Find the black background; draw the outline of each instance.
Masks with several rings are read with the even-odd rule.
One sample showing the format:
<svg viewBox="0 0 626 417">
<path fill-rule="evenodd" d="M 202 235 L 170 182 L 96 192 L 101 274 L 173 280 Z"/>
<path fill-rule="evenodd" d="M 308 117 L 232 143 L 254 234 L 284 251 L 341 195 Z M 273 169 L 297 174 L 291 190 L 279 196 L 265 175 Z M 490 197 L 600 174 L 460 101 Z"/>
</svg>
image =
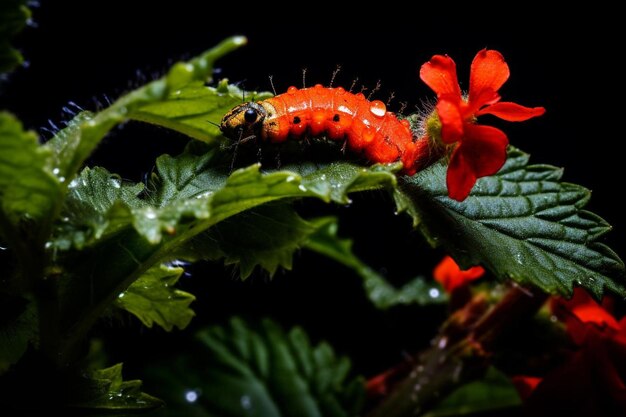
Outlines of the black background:
<svg viewBox="0 0 626 417">
<path fill-rule="evenodd" d="M 343 14 L 337 4 L 295 3 L 285 6 L 271 3 L 175 1 L 162 6 L 143 1 L 43 1 L 34 11 L 34 24 L 16 39 L 30 65 L 17 71 L 2 86 L 1 108 L 8 108 L 44 138 L 51 137 L 43 128 L 69 118 L 60 110 L 71 101 L 91 111 L 148 80 L 161 75 L 175 61 L 192 57 L 230 35 L 245 34 L 250 44 L 219 61 L 220 75 L 251 89 L 270 90 L 268 75 L 273 75 L 277 91 L 302 84 L 302 69 L 307 68 L 307 84 L 327 84 L 337 64 L 343 67 L 336 84 L 350 85 L 355 78 L 370 89 L 381 79 L 382 88 L 377 97 L 385 101 L 392 91 L 397 95 L 392 110 L 405 100 L 411 108 L 434 95 L 418 78 L 418 69 L 434 54 L 447 53 L 456 60 L 462 88 L 468 89 L 469 64 L 477 51 L 485 47 L 502 51 L 511 69 L 511 77 L 501 91 L 503 100 L 547 108 L 546 116 L 518 124 L 484 120 L 505 129 L 512 144 L 532 154 L 532 162 L 565 167 L 565 180 L 584 185 L 594 191 L 589 207 L 616 227 L 605 239 L 622 257 L 626 253 L 623 238 L 626 227 L 620 203 L 624 190 L 623 133 L 624 129 L 622 71 L 617 63 L 619 27 L 615 11 L 570 8 L 548 16 L 540 6 L 527 3 L 506 3 L 509 10 L 475 5 L 462 10 L 453 5 L 418 4 L 410 10 L 398 4 L 380 2 L 374 7 L 353 2 Z M 316 340 L 327 339 L 341 352 L 354 358 L 358 369 L 370 375 L 400 360 L 403 351 L 412 352 L 429 339 L 443 313 L 440 309 L 397 308 L 381 314 L 368 304 L 355 274 L 304 251 L 295 257 L 293 273 L 280 273 L 272 280 L 260 273 L 244 283 L 237 281 L 235 269 L 218 265 L 195 265 L 181 284 L 198 295 L 194 307 L 198 314 L 193 326 L 221 321 L 233 314 L 275 317 L 285 325 L 302 324 Z M 392 203 L 382 193 L 356 196 L 354 204 L 346 208 L 306 207 L 302 210 L 332 212 L 342 217 L 342 236 L 355 236 L 357 253 L 399 285 L 416 274 L 428 272 L 442 254 L 429 249 L 404 215 L 394 216 Z M 110 133 L 89 163 L 102 165 L 131 181 L 140 181 L 161 152 L 179 153 L 187 138 L 152 126 L 130 123 Z M 116 321 L 99 329 L 103 334 L 124 336 L 111 342 L 114 359 L 128 361 L 156 337 L 165 346 L 175 345 L 185 332 L 167 335 L 157 329 L 145 332 L 132 320 L 120 327 Z"/>
</svg>

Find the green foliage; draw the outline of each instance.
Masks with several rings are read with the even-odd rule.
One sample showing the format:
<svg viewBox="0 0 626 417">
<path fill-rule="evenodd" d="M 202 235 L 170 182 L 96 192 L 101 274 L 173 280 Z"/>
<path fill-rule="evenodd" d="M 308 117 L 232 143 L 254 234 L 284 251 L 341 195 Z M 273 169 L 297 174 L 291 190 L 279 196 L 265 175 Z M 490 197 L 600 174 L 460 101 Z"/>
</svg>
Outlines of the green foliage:
<svg viewBox="0 0 626 417">
<path fill-rule="evenodd" d="M 221 134 L 218 125 L 226 111 L 241 103 L 244 94 L 247 100 L 259 100 L 270 97 L 270 93 L 245 92 L 235 86 L 228 84 L 226 79 L 221 81 L 216 88 L 206 86 L 200 81 L 195 81 L 178 89 L 173 87 L 165 100 L 155 103 L 142 106 L 130 115 L 132 119 L 146 122 L 166 127 L 202 141 L 209 142 L 213 141 L 215 137 Z M 174 67 L 171 72 L 176 72 Z"/>
<path fill-rule="evenodd" d="M 349 191 L 388 187 L 395 183 L 394 166 L 376 166 L 365 168 L 345 162 L 331 164 L 318 171 L 304 170 L 305 176 L 291 171 L 263 172 L 255 165 L 238 170 L 228 177 L 215 144 L 192 148 L 178 157 L 162 156 L 157 162 L 157 167 L 143 194 L 136 196 L 139 186 L 130 184 L 122 186 L 119 180 L 102 170 L 95 175 L 84 174 L 72 184 L 74 192 L 71 196 L 85 199 L 82 203 L 74 203 L 70 206 L 101 206 L 100 213 L 86 210 L 61 215 L 67 220 L 57 242 L 88 241 L 90 250 L 78 256 L 68 253 L 67 262 L 75 273 L 69 274 L 65 283 L 61 310 L 63 328 L 85 329 L 129 286 L 156 265 L 173 259 L 225 257 L 228 262 L 238 261 L 245 277 L 257 263 L 272 272 L 280 265 L 289 268 L 291 252 L 302 244 L 307 227 L 293 216 L 281 220 L 289 220 L 281 235 L 276 234 L 271 247 L 263 248 L 259 246 L 269 233 L 267 224 L 261 226 L 248 222 L 257 232 L 256 239 L 252 234 L 242 246 L 233 227 L 227 240 L 222 240 L 218 255 L 207 246 L 204 256 L 193 253 L 192 246 L 202 234 L 220 224 L 220 229 L 211 230 L 213 234 L 230 231 L 228 223 L 221 225 L 224 220 L 267 203 L 301 197 L 316 197 L 325 201 L 347 202 Z M 72 230 L 79 230 L 80 236 L 100 236 L 101 240 L 93 241 L 72 237 Z M 99 187 L 115 188 L 110 192 L 103 190 L 99 193 L 88 192 L 94 185 L 89 181 L 95 181 Z M 89 290 L 90 299 L 79 296 Z M 88 282 L 82 278 L 86 273 L 92 278 Z M 118 197 L 115 201 L 102 195 Z M 265 236 L 259 231 L 265 227 Z M 253 215 L 241 219 L 254 219 Z M 112 264 L 108 259 L 117 259 Z M 297 224 L 298 230 L 291 230 Z"/>
<path fill-rule="evenodd" d="M 48 163 L 50 152 L 38 144 L 38 139 L 34 133 L 23 131 L 21 123 L 11 115 L 5 112 L 0 112 L 0 214 L 2 229 L 10 225 L 14 227 L 25 217 L 36 220 L 49 215 L 55 201 L 60 198 L 60 185 L 58 179 L 49 168 Z"/>
<path fill-rule="evenodd" d="M 36 339 L 37 333 L 37 322 L 34 303 L 27 300 L 6 295 L 0 292 L 0 376 L 6 371 L 22 357 L 31 342 Z"/>
<path fill-rule="evenodd" d="M 182 330 L 187 326 L 195 314 L 189 307 L 190 303 L 196 299 L 192 294 L 173 288 L 184 271 L 182 267 L 172 267 L 164 265 L 160 265 L 150 269 L 130 286 L 127 290 L 118 296 L 117 305 L 135 315 L 145 325 L 150 328 L 155 323 L 169 332 L 175 326 Z"/>
<path fill-rule="evenodd" d="M 479 413 L 501 411 L 520 406 L 521 402 L 518 392 L 508 377 L 493 367 L 490 367 L 483 378 L 463 385 L 458 388 L 440 402 L 430 411 L 423 416 L 426 417 L 447 417 L 469 415 Z"/>
<path fill-rule="evenodd" d="M 118 364 L 111 367 L 91 372 L 76 389 L 76 396 L 78 400 L 73 402 L 70 406 L 77 408 L 95 410 L 120 412 L 127 411 L 142 411 L 157 408 L 163 405 L 162 401 L 141 391 L 141 381 L 137 380 L 124 381 L 122 377 L 122 364 Z"/>
<path fill-rule="evenodd" d="M 122 180 L 119 176 L 109 173 L 106 169 L 99 167 L 85 168 L 77 178 L 73 180 L 69 187 L 69 191 L 65 201 L 60 222 L 57 223 L 53 244 L 56 249 L 67 250 L 71 248 L 82 249 L 100 240 L 105 240 L 130 224 L 131 218 L 130 208 L 141 208 L 146 204 L 137 197 L 145 187 L 141 183 L 131 184 Z"/>
<path fill-rule="evenodd" d="M 170 406 L 160 415 L 233 416 L 337 417 L 358 415 L 363 402 L 364 382 L 361 378 L 349 378 L 350 362 L 347 357 L 338 357 L 326 342 L 313 347 L 304 331 L 297 327 L 286 333 L 270 320 L 264 320 L 259 327 L 252 327 L 240 319 L 233 319 L 228 326 L 222 327 L 215 326 L 199 332 L 191 351 L 157 368 L 153 367 L 147 370 L 149 381 Z M 194 401 L 190 402 L 186 397 L 191 391 Z"/>
<path fill-rule="evenodd" d="M 250 276 L 256 266 L 260 267 L 273 275 L 279 267 L 290 270 L 292 266 L 292 260 L 294 252 L 301 247 L 311 233 L 315 232 L 315 226 L 298 216 L 291 206 L 283 203 L 275 203 L 261 206 L 241 213 L 221 222 L 203 234 L 194 239 L 189 249 L 185 249 L 187 257 L 191 251 L 197 253 L 200 258 L 212 260 L 224 259 L 225 265 L 238 264 L 240 272 L 240 277 L 244 279 Z"/>
<path fill-rule="evenodd" d="M 8 72 L 12 70 L 23 62 L 23 56 L 18 50 L 12 47 L 9 41 L 12 37 L 23 29 L 31 15 L 30 11 L 26 6 L 26 0 L 3 0 L 0 4 L 0 74 Z"/>
<path fill-rule="evenodd" d="M 214 111 L 223 113 L 230 108 L 235 97 L 230 96 L 230 90 L 225 91 L 210 87 L 198 87 L 203 83 L 209 81 L 213 70 L 215 60 L 244 44 L 247 40 L 242 37 L 232 37 L 188 62 L 177 62 L 165 76 L 149 83 L 123 96 L 101 112 L 94 114 L 87 112 L 79 114 L 70 124 L 44 146 L 54 151 L 58 174 L 68 180 L 72 179 L 85 160 L 90 155 L 107 132 L 116 125 L 128 119 L 142 120 L 142 110 L 147 107 L 154 110 L 156 103 L 168 109 L 169 100 L 176 100 L 177 92 L 187 88 L 204 88 L 205 100 L 209 100 L 209 96 L 214 96 L 214 102 L 219 104 L 214 104 Z M 208 141 L 214 140 L 218 131 L 207 122 L 202 138 Z M 174 128 L 187 125 L 167 122 L 168 118 L 162 115 L 151 122 L 157 123 L 162 120 L 164 126 Z M 186 106 L 188 112 L 198 112 L 194 106 Z M 179 117 L 180 113 L 168 114 L 173 120 Z M 182 133 L 189 133 L 186 129 L 181 127 Z M 203 101 L 198 101 L 195 105 L 200 105 Z"/>
<path fill-rule="evenodd" d="M 479 179 L 470 197 L 461 203 L 448 198 L 445 182 L 446 164 L 441 162 L 405 181 L 395 195 L 399 209 L 408 211 L 421 231 L 433 245 L 443 245 L 462 266 L 481 264 L 501 278 L 510 278 L 522 284 L 532 284 L 549 293 L 571 295 L 574 284 L 585 287 L 597 297 L 601 296 L 605 287 L 622 296 L 626 295 L 624 264 L 615 253 L 596 239 L 610 230 L 610 226 L 598 216 L 582 209 L 589 199 L 589 191 L 578 185 L 561 182 L 562 170 L 546 165 L 528 165 L 529 155 L 511 147 L 507 162 L 498 174 Z"/>
<path fill-rule="evenodd" d="M 351 268 L 362 277 L 365 290 L 370 300 L 377 308 L 386 309 L 392 306 L 402 304 L 412 304 L 425 305 L 443 302 L 447 300 L 447 296 L 441 287 L 436 283 L 428 283 L 422 277 L 418 277 L 407 283 L 399 289 L 394 288 L 390 283 L 355 256 L 352 251 L 352 241 L 348 239 L 342 239 L 337 236 L 338 225 L 335 218 L 320 218 L 313 223 L 317 226 L 316 232 L 308 237 L 306 248 L 315 251 L 333 259 Z"/>
</svg>

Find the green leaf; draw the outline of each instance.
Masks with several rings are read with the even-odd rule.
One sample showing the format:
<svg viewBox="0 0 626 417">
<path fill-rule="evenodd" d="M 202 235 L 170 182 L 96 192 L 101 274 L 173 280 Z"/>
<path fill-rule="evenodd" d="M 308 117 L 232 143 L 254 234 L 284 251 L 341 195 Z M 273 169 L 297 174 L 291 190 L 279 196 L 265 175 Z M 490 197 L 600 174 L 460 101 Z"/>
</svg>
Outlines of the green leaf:
<svg viewBox="0 0 626 417">
<path fill-rule="evenodd" d="M 306 161 L 295 164 L 283 166 L 283 171 L 291 171 L 299 176 L 288 175 L 287 180 L 296 181 L 301 177 L 303 181 L 298 186 L 302 191 L 306 191 L 305 196 L 315 196 L 327 202 L 333 201 L 342 204 L 347 204 L 351 203 L 348 193 L 385 188 L 396 188 L 397 182 L 396 173 L 402 168 L 402 163 L 386 164 L 377 164 L 365 167 L 351 162 L 339 161 L 323 164 Z"/>
<path fill-rule="evenodd" d="M 600 216 L 582 209 L 589 199 L 589 190 L 577 185 L 561 182 L 562 170 L 546 165 L 528 165 L 529 155 L 510 147 L 508 161 L 496 175 L 479 179 L 470 197 L 461 203 L 447 197 L 445 162 L 441 162 L 405 181 L 395 193 L 398 208 L 409 212 L 420 229 L 433 245 L 443 245 L 462 266 L 481 264 L 501 278 L 510 278 L 522 284 L 532 284 L 549 293 L 571 295 L 574 284 L 585 287 L 597 297 L 601 296 L 605 287 L 626 297 L 624 264 L 615 253 L 596 240 L 611 228 Z"/>
<path fill-rule="evenodd" d="M 395 186 L 397 165 L 377 165 L 365 168 L 344 161 L 326 165 L 315 171 L 308 164 L 302 175 L 293 171 L 262 172 L 258 164 L 238 170 L 228 177 L 228 166 L 220 163 L 221 154 L 212 146 L 196 142 L 200 151 L 198 156 L 189 150 L 179 157 L 164 156 L 159 159 L 156 172 L 146 188 L 145 206 L 131 209 L 134 231 L 130 227 L 118 231 L 114 238 L 91 246 L 89 252 L 68 258 L 74 272 L 65 281 L 63 298 L 62 319 L 64 328 L 85 330 L 104 310 L 107 305 L 151 267 L 184 256 L 178 250 L 197 236 L 230 217 L 263 204 L 281 200 L 306 197 L 315 197 L 328 202 L 346 203 L 350 192 Z M 89 291 L 89 298 L 79 296 L 84 291 Z M 81 279 L 86 273 L 92 278 L 88 281 Z M 273 260 L 267 263 L 268 269 L 273 269 Z M 256 255 L 249 263 L 258 260 Z M 116 258 L 116 263 L 107 261 Z"/>
<path fill-rule="evenodd" d="M 292 266 L 293 253 L 300 248 L 310 234 L 316 230 L 315 226 L 299 217 L 289 205 L 276 203 L 260 206 L 227 219 L 219 223 L 192 241 L 191 246 L 201 258 L 213 260 L 224 258 L 226 265 L 237 264 L 240 270 L 240 275 L 242 279 L 249 277 L 255 267 L 259 266 L 273 275 L 279 267 L 289 270 Z M 183 248 L 182 253 L 189 252 L 188 248 Z"/>
<path fill-rule="evenodd" d="M 125 291 L 119 295 L 116 304 L 134 315 L 141 320 L 143 324 L 150 328 L 155 323 L 169 332 L 175 326 L 182 330 L 188 325 L 195 314 L 188 306 L 196 299 L 192 294 L 173 288 L 185 270 L 180 267 L 173 267 L 165 265 L 160 265 L 149 270 L 137 280 Z"/>
<path fill-rule="evenodd" d="M 521 406 L 521 402 L 518 392 L 508 377 L 493 367 L 490 367 L 482 379 L 465 384 L 458 388 L 445 398 L 433 409 L 422 417 L 448 417 L 472 414 L 483 412 L 494 412 L 498 410 L 503 410 Z"/>
<path fill-rule="evenodd" d="M 332 201 L 343 204 L 350 202 L 347 193 L 392 186 L 397 182 L 393 172 L 398 169 L 398 165 L 364 167 L 345 162 L 339 162 L 320 167 L 316 171 L 309 165 L 300 166 L 298 171 L 289 171 L 290 166 L 284 170 L 272 172 L 262 172 L 257 164 L 238 170 L 227 176 L 227 167 L 220 163 L 220 156 L 215 146 L 197 156 L 187 152 L 175 158 L 165 155 L 157 159 L 157 168 L 148 187 L 151 192 L 148 200 L 153 204 L 133 211 L 134 225 L 137 231 L 149 241 L 156 244 L 162 240 L 164 232 L 170 234 L 191 218 L 199 220 L 196 224 L 190 223 L 185 226 L 193 229 L 193 233 L 198 233 L 231 216 L 262 204 L 281 199 L 291 198 L 316 197 L 328 202 Z"/>
<path fill-rule="evenodd" d="M 27 20 L 31 17 L 31 12 L 26 6 L 26 0 L 3 0 L 0 4 L 0 74 L 8 72 L 12 70 L 17 66 L 22 64 L 23 60 L 22 54 L 16 49 L 12 47 L 9 41 L 13 36 L 21 31 L 26 26 Z"/>
<path fill-rule="evenodd" d="M 37 336 L 37 320 L 35 304 L 23 299 L 9 296 L 0 292 L 0 375 L 7 371 L 11 365 L 15 364 L 23 355 L 31 342 L 35 341 Z"/>
<path fill-rule="evenodd" d="M 73 407 L 83 409 L 115 411 L 119 412 L 128 411 L 137 411 L 153 409 L 163 406 L 162 401 L 141 391 L 142 382 L 138 380 L 123 381 L 122 374 L 122 365 L 121 363 L 108 368 L 94 371 L 80 382 L 73 392 L 75 400 L 71 405 Z"/>
<path fill-rule="evenodd" d="M 37 136 L 32 132 L 24 132 L 20 122 L 11 115 L 5 112 L 0 112 L 0 207 L 1 211 L 0 216 L 11 224 L 16 225 L 18 221 L 26 216 L 32 219 L 40 219 L 48 215 L 56 202 L 61 197 L 59 180 L 47 168 L 47 163 L 51 152 L 39 146 Z M 2 231 L 4 222 L 0 220 L 0 231 Z"/>
<path fill-rule="evenodd" d="M 220 100 L 216 96 L 228 95 L 228 87 L 214 88 L 202 87 L 201 84 L 210 80 L 215 60 L 246 43 L 246 38 L 238 36 L 230 38 L 188 62 L 180 62 L 174 65 L 165 76 L 149 83 L 123 96 L 101 112 L 93 114 L 88 112 L 81 113 L 44 146 L 54 152 L 56 164 L 54 168 L 58 175 L 68 180 L 73 179 L 76 173 L 108 131 L 118 124 L 129 119 L 145 120 L 144 108 L 155 112 L 162 109 L 154 103 L 167 103 L 178 100 L 175 98 L 186 88 L 194 90 L 205 88 L 203 99 L 212 103 L 215 112 L 225 112 L 229 105 L 228 100 Z M 150 120 L 155 123 L 178 130 L 184 133 L 207 140 L 212 140 L 218 132 L 206 121 L 207 129 L 201 132 L 197 126 L 190 127 L 189 123 L 180 122 L 180 118 L 188 116 L 185 111 L 194 112 L 198 110 L 193 106 L 187 107 L 174 114 L 169 113 L 179 106 L 168 106 L 169 110 L 163 109 L 163 114 Z M 218 110 L 220 105 L 225 107 Z"/>
<path fill-rule="evenodd" d="M 108 238 L 120 230 L 133 224 L 132 219 L 131 209 L 143 207 L 147 204 L 137 197 L 143 191 L 144 187 L 141 183 L 133 184 L 123 181 L 118 175 L 112 174 L 102 167 L 84 168 L 79 176 L 70 183 L 69 190 L 63 209 L 61 220 L 57 225 L 51 244 L 58 249 L 66 250 L 72 247 L 81 249 L 99 240 Z"/>
<path fill-rule="evenodd" d="M 361 407 L 364 394 L 364 382 L 362 378 L 349 378 L 350 361 L 346 358 L 337 356 L 326 342 L 313 347 L 303 329 L 295 328 L 286 334 L 275 324 L 267 320 L 256 330 L 239 319 L 233 319 L 227 327 L 212 327 L 199 332 L 191 354 L 186 353 L 158 368 L 152 366 L 147 370 L 149 382 L 162 389 L 162 394 L 170 406 L 169 415 L 239 416 L 330 417 L 357 416 Z"/>
<path fill-rule="evenodd" d="M 235 106 L 241 104 L 243 96 L 252 101 L 262 100 L 272 95 L 267 93 L 246 92 L 235 86 L 227 84 L 227 80 L 223 80 L 216 88 L 205 86 L 203 82 L 197 81 L 189 84 L 179 89 L 172 90 L 164 100 L 142 106 L 128 115 L 132 119 L 162 126 L 182 133 L 188 136 L 207 142 L 212 141 L 222 133 L 218 127 L 224 114 Z"/>
<path fill-rule="evenodd" d="M 156 160 L 156 169 L 142 194 L 142 184 L 123 183 L 120 178 L 102 168 L 85 169 L 70 185 L 68 197 L 55 235 L 55 248 L 66 249 L 72 246 L 80 248 L 111 235 L 132 224 L 136 231 L 154 245 L 160 243 L 164 236 L 176 235 L 176 239 L 184 240 L 200 233 L 228 217 L 268 202 L 297 197 L 316 197 L 326 202 L 349 203 L 348 193 L 395 186 L 396 182 L 395 171 L 400 167 L 396 164 L 365 167 L 346 162 L 338 162 L 326 165 L 304 164 L 290 167 L 293 171 L 262 172 L 257 164 L 236 171 L 228 176 L 228 167 L 224 163 L 224 154 L 220 153 L 216 145 L 204 145 L 197 143 L 175 158 L 165 154 Z M 269 263 L 268 270 L 275 270 Z"/>
<path fill-rule="evenodd" d="M 410 304 L 427 305 L 445 302 L 447 298 L 444 290 L 436 283 L 425 281 L 423 277 L 418 277 L 408 282 L 398 289 L 393 286 L 383 277 L 377 273 L 355 256 L 352 251 L 352 241 L 348 239 L 342 239 L 337 236 L 338 225 L 335 218 L 328 217 L 317 219 L 313 222 L 317 228 L 316 232 L 309 236 L 305 244 L 306 248 L 327 256 L 351 268 L 362 277 L 364 288 L 370 301 L 378 308 L 383 309 L 402 304 Z"/>
</svg>

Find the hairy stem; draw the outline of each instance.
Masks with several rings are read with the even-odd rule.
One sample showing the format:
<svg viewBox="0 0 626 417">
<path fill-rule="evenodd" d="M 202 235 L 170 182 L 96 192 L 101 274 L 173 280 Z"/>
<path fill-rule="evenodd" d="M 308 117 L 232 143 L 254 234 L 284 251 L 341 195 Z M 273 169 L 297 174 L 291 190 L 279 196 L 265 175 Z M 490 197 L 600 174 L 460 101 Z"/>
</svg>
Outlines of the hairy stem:
<svg viewBox="0 0 626 417">
<path fill-rule="evenodd" d="M 484 295 L 480 294 L 476 296 L 461 309 L 454 313 L 442 327 L 432 343 L 432 347 L 418 355 L 416 363 L 408 376 L 398 384 L 384 400 L 368 414 L 368 417 L 395 417 L 419 415 L 431 408 L 439 400 L 461 384 L 481 376 L 489 366 L 494 344 L 505 331 L 521 321 L 533 317 L 548 296 L 536 290 L 528 290 L 514 285 L 497 304 L 490 307 Z"/>
</svg>

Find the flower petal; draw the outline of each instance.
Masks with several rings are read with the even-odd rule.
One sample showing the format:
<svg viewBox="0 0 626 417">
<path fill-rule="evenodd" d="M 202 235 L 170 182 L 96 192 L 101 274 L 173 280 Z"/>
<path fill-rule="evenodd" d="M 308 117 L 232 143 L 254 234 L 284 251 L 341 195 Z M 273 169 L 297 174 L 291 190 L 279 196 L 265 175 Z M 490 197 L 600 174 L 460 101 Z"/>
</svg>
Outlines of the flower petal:
<svg viewBox="0 0 626 417">
<path fill-rule="evenodd" d="M 486 107 L 483 109 L 476 112 L 476 116 L 487 114 L 491 114 L 507 121 L 524 121 L 545 114 L 545 108 L 541 107 L 535 107 L 533 108 L 522 106 L 518 104 L 510 102 L 499 102 Z"/>
<path fill-rule="evenodd" d="M 518 392 L 522 400 L 529 398 L 532 393 L 540 383 L 543 379 L 540 377 L 525 375 L 516 375 L 511 377 L 511 381 L 514 385 Z"/>
<path fill-rule="evenodd" d="M 495 174 L 503 165 L 506 160 L 506 148 L 508 144 L 508 139 L 502 131 L 494 127 L 488 126 L 469 124 L 465 126 L 465 137 L 462 141 L 462 151 L 465 158 L 471 166 L 472 171 L 477 178 Z"/>
<path fill-rule="evenodd" d="M 485 271 L 481 266 L 473 266 L 465 270 L 461 270 L 460 268 L 451 256 L 445 256 L 434 269 L 433 272 L 434 279 L 441 284 L 447 293 L 452 293 L 457 288 L 468 284 L 484 275 Z"/>
<path fill-rule="evenodd" d="M 463 120 L 459 106 L 457 101 L 451 101 L 454 99 L 448 95 L 441 97 L 436 107 L 437 113 L 442 126 L 441 129 L 441 139 L 444 143 L 449 144 L 459 141 L 463 136 Z"/>
<path fill-rule="evenodd" d="M 447 56 L 439 55 L 434 55 L 430 61 L 422 65 L 420 72 L 420 77 L 438 96 L 445 95 L 452 95 L 456 101 L 461 101 L 461 92 L 457 78 L 455 62 Z"/>
<path fill-rule="evenodd" d="M 464 128 L 464 136 L 461 140 L 460 145 L 453 151 L 448 168 L 447 177 L 448 195 L 458 201 L 462 201 L 467 197 L 478 178 L 494 174 L 501 168 L 506 160 L 506 148 L 508 144 L 508 139 L 502 130 L 489 126 L 466 124 Z"/>
<path fill-rule="evenodd" d="M 508 66 L 502 55 L 498 51 L 482 49 L 476 56 L 473 61 L 471 66 L 469 99 L 470 103 L 482 96 L 485 89 L 490 89 L 496 93 L 506 81 L 510 74 Z"/>
<path fill-rule="evenodd" d="M 471 163 L 467 158 L 463 151 L 464 142 L 462 142 L 453 152 L 448 167 L 446 179 L 449 197 L 458 201 L 463 201 L 469 194 L 477 179 L 473 169 Z"/>
<path fill-rule="evenodd" d="M 501 98 L 499 94 L 494 90 L 490 88 L 485 88 L 480 91 L 479 96 L 475 97 L 467 103 L 465 114 L 474 116 L 478 116 L 482 107 L 491 105 L 498 102 Z"/>
<path fill-rule="evenodd" d="M 620 330 L 620 326 L 615 318 L 605 309 L 594 300 L 583 288 L 578 287 L 574 289 L 573 297 L 569 300 L 561 298 L 555 298 L 552 305 L 552 310 L 560 319 L 564 321 L 569 325 L 571 319 L 575 319 L 583 323 L 592 323 L 600 327 L 608 326 L 618 331 Z"/>
</svg>

